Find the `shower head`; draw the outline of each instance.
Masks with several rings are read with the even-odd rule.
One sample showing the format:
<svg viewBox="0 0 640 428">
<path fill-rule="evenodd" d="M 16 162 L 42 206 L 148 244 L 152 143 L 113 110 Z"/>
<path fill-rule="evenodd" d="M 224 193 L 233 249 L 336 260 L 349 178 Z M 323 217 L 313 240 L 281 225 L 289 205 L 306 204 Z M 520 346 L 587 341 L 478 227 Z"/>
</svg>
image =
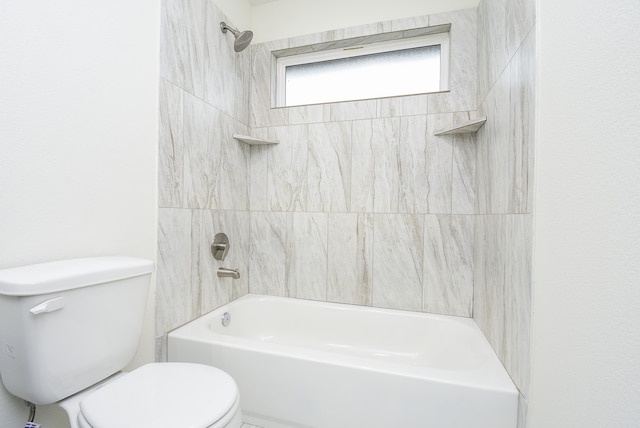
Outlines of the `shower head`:
<svg viewBox="0 0 640 428">
<path fill-rule="evenodd" d="M 234 45 L 234 49 L 236 52 L 240 52 L 246 48 L 250 43 L 253 37 L 253 32 L 248 30 L 241 32 L 235 29 L 228 25 L 224 22 L 220 22 L 220 27 L 222 32 L 226 34 L 227 30 L 231 31 L 235 38 Z"/>
</svg>

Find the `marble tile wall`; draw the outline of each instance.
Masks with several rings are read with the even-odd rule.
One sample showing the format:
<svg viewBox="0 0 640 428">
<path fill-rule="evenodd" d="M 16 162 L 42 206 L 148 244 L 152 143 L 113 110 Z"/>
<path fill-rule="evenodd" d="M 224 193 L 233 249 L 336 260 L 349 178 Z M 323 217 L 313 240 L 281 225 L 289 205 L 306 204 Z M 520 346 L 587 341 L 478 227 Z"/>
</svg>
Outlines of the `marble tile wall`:
<svg viewBox="0 0 640 428">
<path fill-rule="evenodd" d="M 223 34 L 219 28 L 219 21 L 229 22 L 211 0 L 162 0 L 160 72 L 159 187 L 159 205 L 156 325 L 157 361 L 166 359 L 166 333 L 171 330 L 249 291 L 249 195 L 250 149 L 232 138 L 233 133 L 248 134 L 249 50 L 238 54 L 233 51 L 233 37 Z M 210 256 L 209 243 L 217 232 L 226 232 L 232 244 L 225 262 L 216 261 Z M 241 277 L 237 280 L 216 278 L 216 269 L 222 266 L 240 269 Z"/>
<path fill-rule="evenodd" d="M 518 427 L 525 428 L 530 371 L 530 331 L 532 280 L 531 276 L 533 219 L 534 214 L 533 193 L 533 168 L 535 141 L 535 0 L 481 0 L 478 9 L 478 115 L 487 116 L 486 125 L 478 131 L 476 149 L 475 217 L 473 263 L 474 298 L 473 317 L 493 347 L 520 391 Z"/>
<path fill-rule="evenodd" d="M 367 25 L 255 45 L 238 55 L 232 52 L 232 39 L 218 31 L 218 21 L 227 20 L 210 0 L 163 0 L 162 8 L 159 168 L 159 228 L 157 314 L 157 359 L 165 358 L 166 332 L 247 292 L 460 315 L 475 317 L 521 391 L 521 419 L 525 420 L 529 377 L 528 349 L 531 296 L 531 232 L 533 221 L 532 173 L 534 139 L 535 45 L 533 0 L 481 0 L 480 8 Z M 275 109 L 270 108 L 270 51 L 397 30 L 451 23 L 451 92 L 443 93 Z M 218 264 L 208 254 L 209 240 L 220 230 L 230 235 L 232 246 L 227 265 L 241 268 L 241 279 L 233 282 L 214 277 Z M 489 119 L 477 135 L 435 136 L 435 129 L 485 114 Z M 280 145 L 249 148 L 230 138 L 234 132 L 278 140 Z"/>
<path fill-rule="evenodd" d="M 475 137 L 471 135 L 436 137 L 434 130 L 475 117 L 477 89 L 477 14 L 475 9 L 379 23 L 261 44 L 252 47 L 249 122 L 253 135 L 279 141 L 277 146 L 251 147 L 250 176 L 250 271 L 249 288 L 251 292 L 383 307 L 471 316 L 473 304 L 473 254 L 475 199 Z M 449 23 L 451 27 L 451 92 L 444 93 L 283 108 L 271 108 L 271 51 L 379 33 Z"/>
</svg>

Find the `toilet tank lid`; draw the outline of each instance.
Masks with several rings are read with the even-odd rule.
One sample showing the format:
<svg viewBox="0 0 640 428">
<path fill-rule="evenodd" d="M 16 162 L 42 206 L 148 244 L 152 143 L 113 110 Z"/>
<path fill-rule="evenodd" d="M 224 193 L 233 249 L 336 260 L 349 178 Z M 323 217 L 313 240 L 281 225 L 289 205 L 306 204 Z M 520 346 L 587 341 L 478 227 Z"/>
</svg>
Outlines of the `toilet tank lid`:
<svg viewBox="0 0 640 428">
<path fill-rule="evenodd" d="M 0 270 L 0 295 L 13 296 L 26 296 L 44 294 L 63 291 L 78 288 L 129 278 L 151 273 L 153 269 L 153 261 L 139 258 L 116 256 L 110 257 L 97 257 L 72 259 L 49 262 Z"/>
</svg>

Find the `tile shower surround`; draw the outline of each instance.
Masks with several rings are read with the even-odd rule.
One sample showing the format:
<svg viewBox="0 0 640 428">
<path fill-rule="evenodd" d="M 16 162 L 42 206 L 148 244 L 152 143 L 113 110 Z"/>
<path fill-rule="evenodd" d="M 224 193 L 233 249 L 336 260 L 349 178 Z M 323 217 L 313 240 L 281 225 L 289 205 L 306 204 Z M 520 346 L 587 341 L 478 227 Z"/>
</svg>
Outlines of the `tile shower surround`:
<svg viewBox="0 0 640 428">
<path fill-rule="evenodd" d="M 210 0 L 163 0 L 161 9 L 159 168 L 159 210 L 156 306 L 156 360 L 166 360 L 166 332 L 248 292 L 250 147 L 233 140 L 232 133 L 248 134 L 248 99 L 250 52 L 234 53 L 232 39 L 219 30 L 219 21 L 229 21 Z M 231 250 L 225 264 L 215 261 L 209 254 L 209 242 L 219 230 L 227 233 L 231 241 Z M 216 278 L 215 272 L 219 266 L 240 267 L 241 279 L 234 281 Z"/>
<path fill-rule="evenodd" d="M 469 316 L 473 314 L 522 392 L 528 389 L 528 332 L 530 308 L 531 195 L 533 107 L 532 94 L 534 39 L 528 1 L 482 0 L 480 8 L 367 25 L 254 45 L 238 55 L 217 24 L 226 18 L 210 0 L 163 1 L 160 100 L 159 231 L 157 309 L 158 360 L 166 358 L 166 332 L 248 292 Z M 451 92 L 443 93 L 274 109 L 270 109 L 270 51 L 321 42 L 451 22 Z M 489 119 L 478 135 L 434 136 L 434 130 L 476 116 L 476 108 Z M 224 264 L 214 261 L 207 252 L 210 239 L 220 230 L 230 235 L 232 248 Z M 281 141 L 277 146 L 251 148 L 232 139 L 233 132 Z M 220 266 L 240 267 L 241 280 L 217 279 L 214 271 Z M 494 43 L 500 43 L 501 55 L 493 54 Z M 506 25 L 507 17 L 520 23 Z"/>
<path fill-rule="evenodd" d="M 259 60 L 274 44 L 255 45 L 238 56 L 216 25 L 225 18 L 211 1 L 169 1 L 163 3 L 162 22 L 160 146 L 160 204 L 157 332 L 160 339 L 166 332 L 248 291 L 470 316 L 472 307 L 472 252 L 473 226 L 475 150 L 472 136 L 433 137 L 433 129 L 475 116 L 476 12 L 472 10 L 376 24 L 276 42 L 281 47 L 453 22 L 452 36 L 452 92 L 445 93 L 262 111 L 261 79 L 268 79 L 269 62 Z M 244 274 L 234 286 L 212 275 L 217 266 L 206 253 L 210 236 L 221 230 L 231 234 L 231 243 L 242 242 L 229 253 Z M 230 134 L 250 132 L 282 141 L 278 146 L 250 148 L 233 140 Z M 257 126 L 256 117 L 276 116 L 276 126 Z M 227 74 L 235 76 L 215 91 L 207 89 Z M 250 91 L 251 106 L 243 106 L 237 94 Z M 397 269 L 389 269 L 388 258 L 394 258 Z M 396 242 L 397 251 L 392 251 L 386 240 Z M 401 272 L 405 281 L 399 281 L 394 272 Z M 210 230 L 206 220 L 220 228 Z"/>
<path fill-rule="evenodd" d="M 251 147 L 251 219 L 250 292 L 467 316 L 471 316 L 473 295 L 473 252 L 475 156 L 474 135 L 434 137 L 435 130 L 476 116 L 476 9 L 455 12 L 379 23 L 255 45 L 252 50 L 249 122 L 253 135 L 279 141 L 279 146 Z M 317 43 L 451 22 L 451 92 L 444 93 L 272 109 L 270 90 L 271 51 Z"/>
<path fill-rule="evenodd" d="M 519 404 L 518 428 L 525 428 L 530 378 L 530 334 L 532 279 L 533 193 L 533 171 L 535 135 L 535 0 L 481 0 L 478 9 L 478 115 L 487 115 L 487 122 L 477 135 L 475 220 L 474 257 L 474 288 L 473 317 L 498 355 L 520 391 Z"/>
</svg>

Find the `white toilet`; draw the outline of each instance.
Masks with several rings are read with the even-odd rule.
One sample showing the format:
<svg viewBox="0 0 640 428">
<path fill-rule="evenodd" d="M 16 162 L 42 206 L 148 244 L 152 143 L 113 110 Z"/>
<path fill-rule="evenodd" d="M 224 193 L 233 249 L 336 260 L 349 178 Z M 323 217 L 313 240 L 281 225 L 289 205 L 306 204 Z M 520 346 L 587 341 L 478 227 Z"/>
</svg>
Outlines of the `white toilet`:
<svg viewBox="0 0 640 428">
<path fill-rule="evenodd" d="M 190 363 L 150 363 L 128 373 L 120 372 L 134 356 L 141 334 L 148 288 L 153 265 L 151 261 L 125 257 L 100 257 L 67 260 L 0 270 L 0 375 L 7 390 L 14 395 L 37 405 L 59 404 L 67 412 L 72 428 L 239 428 L 242 424 L 238 390 L 234 381 L 228 374 L 214 367 Z"/>
</svg>

